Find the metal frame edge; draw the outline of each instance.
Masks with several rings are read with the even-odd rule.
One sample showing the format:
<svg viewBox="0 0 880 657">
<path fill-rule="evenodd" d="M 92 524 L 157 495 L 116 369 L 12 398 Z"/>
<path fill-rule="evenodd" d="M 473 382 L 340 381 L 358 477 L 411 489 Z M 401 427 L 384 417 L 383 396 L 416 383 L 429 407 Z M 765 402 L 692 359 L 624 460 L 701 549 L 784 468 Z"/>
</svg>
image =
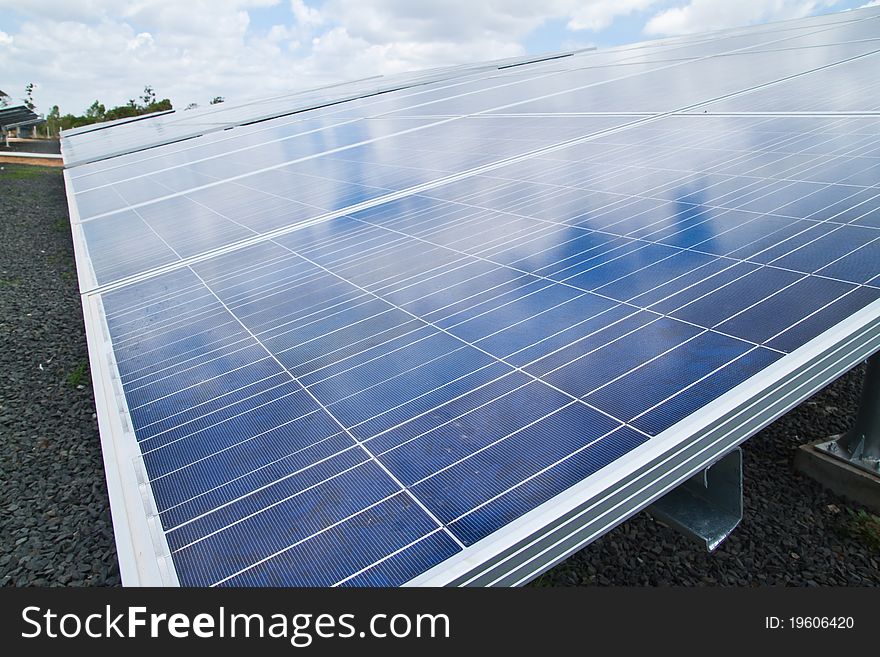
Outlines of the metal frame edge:
<svg viewBox="0 0 880 657">
<path fill-rule="evenodd" d="M 100 441 L 121 581 L 124 586 L 166 586 L 179 584 L 163 532 L 149 521 L 146 509 L 153 502 L 151 488 L 140 483 L 136 465 L 140 460 L 140 450 L 132 430 L 123 424 L 123 414 L 127 416 L 124 396 L 117 391 L 113 383 L 119 381 L 118 372 L 112 360 L 112 346 L 104 322 L 99 295 L 81 293 L 81 300 Z M 77 228 L 78 213 L 69 179 L 69 169 L 63 172 L 65 183 L 74 252 L 81 290 L 83 286 L 88 258 Z"/>
</svg>

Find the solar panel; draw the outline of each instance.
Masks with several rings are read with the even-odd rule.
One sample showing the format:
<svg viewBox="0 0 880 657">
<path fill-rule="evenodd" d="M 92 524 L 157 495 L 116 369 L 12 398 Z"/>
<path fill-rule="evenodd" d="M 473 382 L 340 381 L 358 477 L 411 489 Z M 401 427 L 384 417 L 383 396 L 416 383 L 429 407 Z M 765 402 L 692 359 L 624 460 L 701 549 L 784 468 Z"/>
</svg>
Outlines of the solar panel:
<svg viewBox="0 0 880 657">
<path fill-rule="evenodd" d="M 508 66 L 471 67 L 465 75 L 290 114 L 279 105 L 276 118 L 70 167 L 65 172 L 120 566 L 126 584 L 354 586 L 420 584 L 517 584 L 525 582 L 658 498 L 880 347 L 880 119 L 874 87 L 837 95 L 879 62 L 876 8 L 727 33 L 714 40 L 699 36 Z M 99 137 L 100 131 L 63 136 L 64 156 Z M 791 87 L 817 102 L 793 111 Z M 113 126 L 119 144 L 139 124 Z"/>
<path fill-rule="evenodd" d="M 141 121 L 148 121 L 164 115 L 172 114 L 176 110 L 170 109 L 116 119 L 99 122 L 73 128 L 66 129 L 61 131 L 65 137 L 71 137 L 75 135 L 80 135 L 85 133 L 99 130 L 103 130 L 125 124 Z"/>
<path fill-rule="evenodd" d="M 12 107 L 0 107 L 0 129 L 4 130 L 18 126 L 29 125 L 40 121 L 39 116 L 26 106 L 14 106 Z"/>
<path fill-rule="evenodd" d="M 71 165 L 87 163 L 183 140 L 273 118 L 358 100 L 399 90 L 416 89 L 422 86 L 436 86 L 440 83 L 469 75 L 541 62 L 549 58 L 557 59 L 590 49 L 580 49 L 544 56 L 515 57 L 483 63 L 445 67 L 396 75 L 389 78 L 377 76 L 255 100 L 225 102 L 179 112 L 172 110 L 77 128 L 64 132 L 64 136 L 81 135 L 80 139 L 70 144 L 68 156 Z M 104 133 L 83 138 L 83 133 L 98 130 Z M 126 129 L 120 131 L 116 129 L 124 124 Z"/>
<path fill-rule="evenodd" d="M 518 57 L 477 64 L 452 66 L 387 77 L 379 76 L 252 101 L 229 102 L 184 112 L 163 112 L 107 123 L 64 131 L 65 136 L 80 138 L 67 140 L 66 162 L 70 165 L 85 164 L 181 141 L 243 125 L 321 108 L 337 113 L 337 105 L 343 104 L 342 111 L 364 116 L 364 111 L 354 106 L 371 105 L 373 100 L 392 94 L 398 97 L 408 95 L 393 92 L 409 90 L 410 94 L 436 90 L 441 98 L 456 94 L 446 88 L 474 78 L 485 82 L 487 74 L 504 73 L 508 79 L 521 74 L 536 75 L 544 71 L 557 71 L 567 66 L 603 67 L 609 65 L 633 65 L 695 58 L 732 51 L 769 42 L 760 28 L 754 28 L 745 34 L 740 30 L 726 30 L 698 37 L 674 38 L 608 49 L 607 51 L 571 50 L 550 55 Z M 803 21 L 795 25 L 778 25 L 774 31 L 774 39 L 789 39 L 811 32 L 811 21 Z M 840 16 L 823 22 L 825 27 L 840 24 L 851 28 L 855 20 Z M 527 97 L 528 91 L 521 91 L 517 98 Z M 86 137 L 83 133 L 101 131 Z"/>
</svg>

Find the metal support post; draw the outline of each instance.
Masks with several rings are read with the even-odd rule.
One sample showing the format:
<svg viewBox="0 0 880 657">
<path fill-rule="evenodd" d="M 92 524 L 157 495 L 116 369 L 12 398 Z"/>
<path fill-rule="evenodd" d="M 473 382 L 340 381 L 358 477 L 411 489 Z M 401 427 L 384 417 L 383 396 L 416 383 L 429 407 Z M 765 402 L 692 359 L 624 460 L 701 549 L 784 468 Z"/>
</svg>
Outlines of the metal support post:
<svg viewBox="0 0 880 657">
<path fill-rule="evenodd" d="M 742 496 L 742 454 L 739 448 L 735 449 L 704 469 L 648 507 L 648 513 L 661 522 L 700 542 L 710 552 L 716 549 L 741 521 L 743 509 Z"/>
<path fill-rule="evenodd" d="M 876 475 L 880 475 L 880 352 L 869 358 L 860 404 L 854 425 L 846 434 L 834 437 L 829 441 L 815 445 L 815 449 Z"/>
<path fill-rule="evenodd" d="M 880 352 L 869 359 L 860 405 L 852 428 L 845 434 L 820 442 L 801 446 L 796 453 L 794 467 L 841 496 L 870 508 L 876 513 L 880 513 Z"/>
</svg>

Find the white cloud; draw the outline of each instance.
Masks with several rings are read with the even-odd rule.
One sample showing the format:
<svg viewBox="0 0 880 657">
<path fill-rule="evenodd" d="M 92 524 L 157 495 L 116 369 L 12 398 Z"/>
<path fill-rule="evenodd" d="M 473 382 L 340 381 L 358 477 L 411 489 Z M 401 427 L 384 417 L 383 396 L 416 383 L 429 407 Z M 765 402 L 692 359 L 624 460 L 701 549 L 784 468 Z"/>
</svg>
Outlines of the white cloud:
<svg viewBox="0 0 880 657">
<path fill-rule="evenodd" d="M 63 111 L 79 113 L 97 97 L 107 106 L 124 103 L 150 83 L 160 97 L 170 97 L 176 106 L 205 101 L 218 94 L 231 100 L 261 96 L 355 78 L 523 54 L 522 38 L 551 17 L 568 18 L 578 0 L 548 0 L 545 7 L 528 0 L 424 0 L 416 4 L 408 0 L 328 0 L 318 9 L 299 0 L 133 0 L 123 3 L 113 0 L 0 0 L 0 7 L 16 10 L 23 21 L 19 29 L 2 42 L 15 40 L 12 48 L 0 48 L 0 69 L 13 72 L 6 83 L 16 89 L 33 80 L 44 83 L 37 105 L 60 103 Z M 251 14 L 254 8 L 274 5 L 273 24 L 255 28 Z"/>
<path fill-rule="evenodd" d="M 267 44 L 281 48 L 285 48 L 289 50 L 295 50 L 299 48 L 301 44 L 297 37 L 297 31 L 285 25 L 277 24 L 270 28 L 266 37 Z"/>
<path fill-rule="evenodd" d="M 216 95 L 244 97 L 266 95 L 281 89 L 301 86 L 293 76 L 297 66 L 279 66 L 280 49 L 272 42 L 288 36 L 286 32 L 249 36 L 249 8 L 278 4 L 281 0 L 137 0 L 121 5 L 117 2 L 67 2 L 78 7 L 64 12 L 64 2 L 37 0 L 20 4 L 26 7 L 21 26 L 14 35 L 14 47 L 0 49 L 0 70 L 11 72 L 4 80 L 11 89 L 23 88 L 30 81 L 42 82 L 42 91 L 36 98 L 39 110 L 46 111 L 51 104 L 59 103 L 63 112 L 81 113 L 96 97 L 107 106 L 123 104 L 140 93 L 144 85 L 152 85 L 160 98 L 169 96 L 177 107 L 193 101 L 204 102 Z M 56 20 L 57 16 L 76 17 L 76 20 Z M 0 0 L 0 8 L 10 3 Z"/>
<path fill-rule="evenodd" d="M 327 0 L 319 11 L 303 15 L 303 25 L 312 30 L 310 40 L 314 44 L 312 64 L 335 67 L 360 77 L 378 73 L 387 74 L 414 69 L 508 57 L 524 54 L 523 39 L 550 20 L 561 20 L 580 37 L 584 31 L 598 31 L 610 25 L 615 18 L 641 10 L 658 0 L 525 0 L 371 0 Z M 291 0 L 294 7 L 301 5 L 301 0 Z M 361 61 L 349 61 L 352 56 Z"/>
<path fill-rule="evenodd" d="M 657 3 L 658 0 L 598 0 L 593 2 L 585 3 L 574 10 L 568 25 L 569 29 L 576 30 L 586 30 L 599 31 L 611 25 L 615 18 L 635 12 L 644 10 Z"/>
<path fill-rule="evenodd" d="M 112 9 L 114 4 L 112 0 L 79 0 L 75 1 L 61 0 L 29 0 L 25 2 L 18 2 L 14 0 L 0 0 L 0 9 L 5 9 L 36 17 L 51 16 L 57 21 L 61 22 L 72 21 L 81 21 L 99 19 L 106 16 L 108 9 Z"/>
<path fill-rule="evenodd" d="M 644 31 L 651 35 L 673 35 L 694 33 L 747 25 L 762 22 L 798 18 L 812 14 L 818 9 L 836 4 L 837 0 L 691 0 L 686 5 L 662 10 L 649 20 Z"/>
<path fill-rule="evenodd" d="M 154 46 L 154 40 L 152 36 L 149 32 L 143 32 L 137 34 L 134 38 L 128 41 L 127 48 L 129 51 L 144 48 L 150 48 Z"/>
<path fill-rule="evenodd" d="M 322 14 L 318 9 L 307 6 L 302 0 L 291 0 L 290 4 L 292 12 L 296 21 L 297 25 L 311 27 L 321 25 L 324 21 Z"/>
<path fill-rule="evenodd" d="M 860 6 L 859 8 L 867 8 L 869 7 L 880 6 L 880 0 L 871 0 L 865 4 Z"/>
<path fill-rule="evenodd" d="M 560 44 L 588 44 L 595 34 L 622 17 L 656 12 L 648 27 L 654 33 L 669 33 L 737 24 L 807 12 L 823 0 L 713 0 L 591 0 L 326 0 L 318 6 L 315 0 L 7 0 L 0 0 L 0 9 L 11 9 L 17 17 L 15 28 L 0 32 L 0 65 L 7 88 L 21 91 L 29 81 L 42 84 L 36 100 L 39 110 L 58 102 L 64 112 L 80 113 L 97 98 L 108 107 L 126 102 L 148 84 L 179 107 L 221 95 L 232 101 L 276 94 L 351 79 L 524 54 L 526 37 L 545 25 L 560 33 Z M 664 11 L 672 2 L 683 6 Z"/>
</svg>

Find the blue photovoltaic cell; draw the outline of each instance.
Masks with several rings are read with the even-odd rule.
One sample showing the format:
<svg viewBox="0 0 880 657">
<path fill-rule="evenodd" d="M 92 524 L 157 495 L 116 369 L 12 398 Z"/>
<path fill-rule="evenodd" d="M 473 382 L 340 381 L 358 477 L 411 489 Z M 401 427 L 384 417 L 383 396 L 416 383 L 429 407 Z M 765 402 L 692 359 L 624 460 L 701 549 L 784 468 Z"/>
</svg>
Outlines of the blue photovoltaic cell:
<svg viewBox="0 0 880 657">
<path fill-rule="evenodd" d="M 794 324 L 854 289 L 851 284 L 831 280 L 807 277 L 746 309 L 739 314 L 719 324 L 718 329 L 758 343 L 764 343 Z"/>
<path fill-rule="evenodd" d="M 366 586 L 383 587 L 401 586 L 438 561 L 448 558 L 458 552 L 458 546 L 444 532 L 436 531 L 420 538 L 415 543 L 410 545 L 343 581 L 341 585 L 349 587 L 362 587 Z"/>
<path fill-rule="evenodd" d="M 781 357 L 782 353 L 759 348 L 755 348 L 723 367 L 713 371 L 689 386 L 683 388 L 654 406 L 642 412 L 631 421 L 631 426 L 651 436 L 655 436 L 674 424 L 690 415 L 742 382 L 770 365 Z"/>
<path fill-rule="evenodd" d="M 607 383 L 583 397 L 588 403 L 612 415 L 628 422 L 637 416 L 660 404 L 675 393 L 695 383 L 713 371 L 730 363 L 751 349 L 750 345 L 743 341 L 710 332 L 705 332 L 669 351 L 658 356 L 619 378 L 609 378 Z M 638 389 L 639 395 L 631 394 Z"/>
<path fill-rule="evenodd" d="M 498 439 L 473 452 L 469 458 L 440 469 L 432 476 L 413 484 L 413 490 L 442 521 L 450 523 L 502 495 L 526 479 L 536 475 L 587 445 L 604 437 L 620 424 L 613 420 L 576 402 L 572 402 L 515 431 L 503 439 Z M 460 535 L 465 542 L 472 542 L 471 537 Z M 498 527 L 488 527 L 486 535 Z M 527 453 L 530 458 L 522 458 Z"/>
<path fill-rule="evenodd" d="M 540 423 L 549 408 L 560 408 L 570 401 L 565 395 L 534 380 L 492 401 L 488 405 L 461 416 L 453 423 L 445 423 L 381 453 L 383 461 L 395 472 L 403 484 L 411 486 L 473 454 L 486 449 L 525 426 Z M 497 421 L 489 425 L 485 424 L 488 412 Z"/>
<path fill-rule="evenodd" d="M 816 111 L 877 110 L 880 106 L 880 90 L 876 76 L 877 60 L 867 57 L 845 64 L 846 71 L 831 69 L 802 80 L 792 80 L 752 94 L 747 98 L 728 100 L 716 105 L 718 111 Z M 876 32 L 869 36 L 875 39 Z"/>
<path fill-rule="evenodd" d="M 179 259 L 172 249 L 133 211 L 126 211 L 113 217 L 113 222 L 85 224 L 82 228 L 88 247 L 89 258 L 97 281 L 101 284 L 133 275 L 152 268 L 173 262 Z M 138 249 L 127 248 L 132 244 L 138 244 Z"/>
<path fill-rule="evenodd" d="M 92 260 L 97 283 L 102 285 L 151 268 L 155 265 L 208 252 L 277 229 L 309 221 L 321 215 L 509 157 L 627 123 L 627 117 L 564 118 L 542 122 L 527 118 L 514 138 L 503 121 L 495 116 L 452 121 L 370 120 L 331 125 L 307 134 L 306 138 L 256 144 L 241 153 L 226 154 L 163 171 L 143 174 L 77 192 L 77 207 L 88 245 L 110 233 L 116 241 L 154 241 L 163 258 L 151 252 L 129 260 L 122 270 L 103 260 L 105 250 L 122 250 L 100 241 L 95 247 L 102 252 Z"/>
<path fill-rule="evenodd" d="M 713 327 L 759 303 L 769 295 L 776 293 L 799 280 L 803 275 L 794 272 L 772 268 L 759 268 L 690 302 L 670 314 L 679 319 Z"/>
<path fill-rule="evenodd" d="M 131 425 L 177 576 L 182 585 L 391 586 L 407 582 L 507 527 L 650 441 L 688 438 L 668 430 L 880 298 L 880 118 L 868 115 L 789 116 L 700 114 L 589 116 L 583 112 L 676 110 L 700 101 L 710 110 L 775 111 L 799 98 L 815 100 L 802 109 L 870 110 L 880 102 L 867 82 L 834 106 L 834 91 L 864 78 L 875 58 L 866 39 L 880 10 L 864 10 L 856 20 L 812 19 L 773 29 L 758 28 L 708 41 L 679 40 L 479 73 L 286 116 L 70 168 L 81 242 L 100 298 Z M 117 124 L 106 147 L 151 142 L 151 127 Z M 96 130 L 65 136 L 83 156 L 100 151 Z M 186 134 L 194 124 L 165 117 L 169 130 Z M 750 91 L 751 86 L 802 73 L 798 78 Z"/>
<path fill-rule="evenodd" d="M 572 453 L 536 474 L 523 478 L 517 487 L 493 499 L 481 507 L 453 522 L 455 531 L 472 543 L 481 539 L 573 485 L 589 476 L 646 441 L 645 435 L 624 426 L 600 440 L 578 446 L 574 444 Z"/>
<path fill-rule="evenodd" d="M 282 552 L 224 583 L 239 586 L 328 586 L 342 582 L 354 572 L 369 572 L 374 568 L 385 569 L 381 560 L 396 553 L 409 572 L 422 572 L 458 550 L 458 546 L 451 539 L 433 543 L 434 550 L 427 552 L 417 544 L 411 545 L 436 527 L 424 512 L 412 503 L 406 495 L 399 493 L 370 507 L 347 520 L 306 541 L 293 544 Z M 365 481 L 361 483 L 368 486 L 371 482 Z"/>
<path fill-rule="evenodd" d="M 847 316 L 852 314 L 880 298 L 880 289 L 861 287 L 853 290 L 844 296 L 816 311 L 768 341 L 768 346 L 785 352 L 790 352 L 836 324 L 841 316 Z"/>
</svg>

